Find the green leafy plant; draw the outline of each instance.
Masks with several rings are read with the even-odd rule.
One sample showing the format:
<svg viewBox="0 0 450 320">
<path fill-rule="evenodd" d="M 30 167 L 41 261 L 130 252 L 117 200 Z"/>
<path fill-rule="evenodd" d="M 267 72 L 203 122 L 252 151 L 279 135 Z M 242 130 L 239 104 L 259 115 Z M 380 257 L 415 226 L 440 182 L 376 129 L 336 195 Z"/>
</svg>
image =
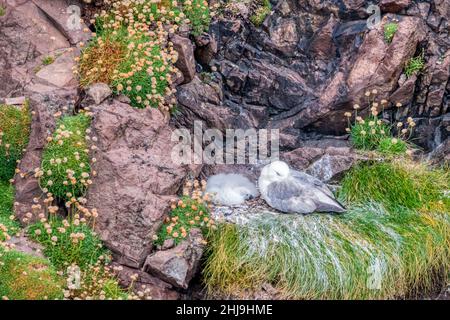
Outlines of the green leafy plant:
<svg viewBox="0 0 450 320">
<path fill-rule="evenodd" d="M 419 72 L 423 69 L 425 63 L 424 56 L 424 52 L 422 51 L 423 52 L 419 55 L 408 60 L 408 62 L 406 63 L 404 71 L 407 77 L 408 78 L 415 74 Z"/>
<path fill-rule="evenodd" d="M 43 58 L 42 63 L 45 66 L 52 64 L 55 60 L 55 58 L 51 56 L 47 56 Z"/>
<path fill-rule="evenodd" d="M 208 1 L 202 0 L 183 0 L 183 11 L 190 22 L 192 29 L 192 35 L 199 35 L 204 32 L 208 30 L 210 23 L 211 19 L 209 6 Z"/>
<path fill-rule="evenodd" d="M 175 199 L 172 203 L 170 215 L 166 219 L 160 231 L 155 239 L 155 244 L 159 245 L 163 245 L 166 240 L 173 239 L 174 243 L 178 244 L 182 241 L 187 238 L 192 228 L 199 228 L 203 233 L 205 235 L 209 229 L 215 227 L 214 221 L 211 217 L 208 205 L 209 201 L 209 195 L 203 194 L 206 186 L 206 181 L 199 182 L 195 179 L 194 184 L 188 183 L 184 188 L 183 192 L 184 196 L 176 202 Z"/>
<path fill-rule="evenodd" d="M 64 285 L 64 279 L 58 275 L 55 269 L 49 264 L 47 260 L 15 251 L 7 251 L 0 248 L 0 295 L 3 299 L 18 300 L 46 300 L 63 299 L 63 293 L 62 289 Z"/>
<path fill-rule="evenodd" d="M 259 5 L 252 16 L 250 17 L 250 21 L 257 27 L 261 25 L 269 14 L 270 14 L 272 8 L 271 5 L 270 0 L 260 0 L 260 4 Z"/>
<path fill-rule="evenodd" d="M 83 270 L 89 266 L 94 264 L 102 257 L 108 256 L 108 252 L 103 246 L 101 241 L 82 218 L 77 217 L 73 217 L 63 220 L 57 217 L 51 217 L 49 221 L 36 223 L 28 227 L 28 236 L 44 246 L 44 253 L 58 270 L 64 270 L 70 265 L 75 264 Z"/>
<path fill-rule="evenodd" d="M 189 233 L 192 228 L 199 228 L 205 233 L 213 222 L 211 219 L 207 205 L 201 204 L 196 200 L 189 197 L 184 197 L 174 204 L 170 215 L 166 220 L 157 237 L 154 244 L 161 245 L 168 239 L 173 239 L 175 244 L 179 244 L 182 240 L 186 239 Z"/>
<path fill-rule="evenodd" d="M 13 178 L 18 161 L 20 160 L 28 143 L 30 131 L 31 118 L 27 102 L 24 106 L 19 107 L 13 106 L 0 105 L 0 180 L 5 181 Z"/>
<path fill-rule="evenodd" d="M 90 173 L 89 147 L 86 141 L 87 130 L 90 124 L 90 117 L 82 113 L 75 116 L 68 116 L 64 117 L 59 121 L 55 132 L 46 147 L 43 153 L 41 168 L 36 174 L 39 178 L 40 185 L 43 190 L 51 193 L 55 196 L 59 198 L 67 201 L 74 197 L 76 198 L 82 196 L 90 183 Z"/>
<path fill-rule="evenodd" d="M 374 150 L 379 146 L 380 142 L 390 137 L 390 126 L 383 121 L 379 119 L 375 116 L 371 116 L 366 119 L 359 118 L 350 128 L 350 135 L 352 144 L 355 148 L 363 150 Z"/>
<path fill-rule="evenodd" d="M 398 28 L 398 24 L 394 22 L 390 22 L 390 23 L 385 24 L 384 29 L 384 36 L 385 40 L 387 43 L 391 43 L 396 32 L 397 32 Z"/>
<path fill-rule="evenodd" d="M 6 8 L 4 8 L 1 4 L 0 7 L 0 17 L 4 16 L 6 13 Z"/>
<path fill-rule="evenodd" d="M 99 260 L 94 264 L 89 266 L 84 270 L 79 273 L 78 267 L 74 266 L 68 268 L 68 278 L 72 281 L 72 275 L 76 276 L 80 275 L 80 281 L 79 286 L 71 287 L 70 285 L 65 292 L 65 297 L 69 299 L 94 300 L 124 300 L 129 298 L 130 293 L 123 289 L 119 284 L 112 267 L 105 265 L 103 261 Z"/>
</svg>

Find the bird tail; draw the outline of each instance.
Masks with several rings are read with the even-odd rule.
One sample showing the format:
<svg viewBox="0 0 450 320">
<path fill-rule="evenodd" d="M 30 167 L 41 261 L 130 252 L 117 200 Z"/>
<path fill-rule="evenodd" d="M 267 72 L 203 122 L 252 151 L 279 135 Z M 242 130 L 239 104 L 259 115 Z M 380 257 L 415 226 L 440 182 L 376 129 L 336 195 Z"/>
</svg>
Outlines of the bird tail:
<svg viewBox="0 0 450 320">
<path fill-rule="evenodd" d="M 327 194 L 323 193 L 324 197 L 320 197 L 322 201 L 319 203 L 317 207 L 317 211 L 322 212 L 329 212 L 342 213 L 346 212 L 346 207 L 333 197 L 332 197 Z"/>
</svg>

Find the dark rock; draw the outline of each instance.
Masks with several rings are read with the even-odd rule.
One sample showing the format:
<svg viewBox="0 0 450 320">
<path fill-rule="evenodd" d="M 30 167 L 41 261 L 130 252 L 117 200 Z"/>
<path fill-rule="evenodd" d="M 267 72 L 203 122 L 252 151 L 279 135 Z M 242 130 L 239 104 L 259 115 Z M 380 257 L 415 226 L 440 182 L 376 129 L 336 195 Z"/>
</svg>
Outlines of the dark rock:
<svg viewBox="0 0 450 320">
<path fill-rule="evenodd" d="M 11 236 L 13 237 L 9 240 L 7 242 L 8 245 L 12 246 L 15 251 L 18 251 L 26 254 L 35 256 L 41 258 L 45 258 L 45 257 L 42 252 L 45 248 L 43 246 L 37 243 L 32 241 L 27 237 L 22 233 L 17 236 Z"/>
<path fill-rule="evenodd" d="M 196 49 L 195 50 L 195 57 L 198 62 L 203 65 L 209 65 L 214 56 L 218 52 L 217 42 L 213 36 L 209 34 L 203 34 L 195 38 Z"/>
<path fill-rule="evenodd" d="M 316 32 L 310 44 L 310 50 L 311 54 L 313 54 L 323 58 L 330 58 L 335 56 L 335 52 L 336 48 L 334 42 L 334 37 L 333 39 L 334 31 L 339 23 L 332 14 L 327 22 L 320 30 Z"/>
<path fill-rule="evenodd" d="M 394 103 L 401 103 L 402 105 L 406 105 L 412 102 L 414 95 L 415 86 L 417 78 L 417 75 L 413 75 L 405 81 L 390 97 L 390 101 Z"/>
</svg>

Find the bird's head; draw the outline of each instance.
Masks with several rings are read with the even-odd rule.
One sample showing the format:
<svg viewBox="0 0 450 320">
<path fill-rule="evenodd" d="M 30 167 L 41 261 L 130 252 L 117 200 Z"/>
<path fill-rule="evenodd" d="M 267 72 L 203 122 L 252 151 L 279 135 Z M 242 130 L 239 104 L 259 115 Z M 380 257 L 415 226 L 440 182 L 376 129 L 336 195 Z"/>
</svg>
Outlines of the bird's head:
<svg viewBox="0 0 450 320">
<path fill-rule="evenodd" d="M 262 176 L 270 182 L 282 181 L 282 180 L 286 179 L 289 175 L 290 170 L 288 165 L 285 162 L 281 161 L 275 161 L 270 164 L 265 166 L 261 172 L 261 176 Z"/>
</svg>

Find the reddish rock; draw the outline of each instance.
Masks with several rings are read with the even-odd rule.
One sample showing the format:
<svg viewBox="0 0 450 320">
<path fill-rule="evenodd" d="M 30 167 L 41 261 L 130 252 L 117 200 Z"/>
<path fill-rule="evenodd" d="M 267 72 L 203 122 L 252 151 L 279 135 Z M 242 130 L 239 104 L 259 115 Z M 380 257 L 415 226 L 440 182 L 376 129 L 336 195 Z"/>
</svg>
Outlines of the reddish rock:
<svg viewBox="0 0 450 320">
<path fill-rule="evenodd" d="M 391 95 L 389 100 L 395 103 L 400 103 L 403 105 L 407 105 L 412 102 L 414 95 L 414 93 L 417 77 L 416 75 L 412 75 L 403 83 L 401 85 L 395 92 Z"/>
<path fill-rule="evenodd" d="M 334 36 L 333 38 L 334 31 L 338 24 L 338 22 L 332 14 L 324 26 L 317 31 L 312 40 L 310 44 L 310 53 L 318 57 L 323 58 L 327 58 L 334 57 L 335 53 L 336 47 L 334 43 Z"/>
<path fill-rule="evenodd" d="M 32 200 L 41 198 L 42 192 L 39 186 L 38 179 L 34 177 L 34 169 L 41 167 L 41 158 L 43 150 L 46 144 L 46 138 L 50 135 L 54 128 L 55 124 L 55 120 L 45 104 L 37 103 L 31 100 L 30 107 L 32 114 L 32 119 L 29 143 L 22 159 L 18 167 L 23 176 L 17 173 L 14 179 L 15 191 L 15 198 L 14 209 L 16 217 L 22 222 L 25 214 L 32 211 L 31 206 L 36 203 Z M 35 216 L 30 221 L 37 221 L 37 216 Z M 43 206 L 42 202 L 39 203 Z"/>
<path fill-rule="evenodd" d="M 157 300 L 178 300 L 180 296 L 174 289 L 173 286 L 157 278 L 152 276 L 145 272 L 141 270 L 132 268 L 115 263 L 112 264 L 112 265 L 116 271 L 119 281 L 119 283 L 125 288 L 129 288 L 132 284 L 134 292 L 149 290 L 149 293 L 152 299 Z"/>
<path fill-rule="evenodd" d="M 147 257 L 144 267 L 144 270 L 158 277 L 171 284 L 180 288 L 187 289 L 191 280 L 195 274 L 204 250 L 203 238 L 200 230 L 196 229 L 192 229 L 187 240 L 185 240 L 175 247 L 167 250 L 157 252 Z"/>
<path fill-rule="evenodd" d="M 97 105 L 101 103 L 107 98 L 112 95 L 112 91 L 108 85 L 104 83 L 95 83 L 91 85 L 86 89 L 87 99 L 87 101 L 83 102 L 87 105 L 89 105 L 89 103 L 93 103 Z"/>
<path fill-rule="evenodd" d="M 199 172 L 200 166 L 193 167 L 193 172 L 188 166 L 179 166 L 171 161 L 171 151 L 175 143 L 171 141 L 172 130 L 167 124 L 167 120 L 158 109 L 137 109 L 115 100 L 94 107 L 94 118 L 92 124 L 93 134 L 98 138 L 95 170 L 99 173 L 93 180 L 93 185 L 89 188 L 87 196 L 89 205 L 98 210 L 99 216 L 96 223 L 96 229 L 100 237 L 114 254 L 117 262 L 135 268 L 140 268 L 153 248 L 153 237 L 158 231 L 170 207 L 170 199 L 174 198 L 190 172 L 195 177 Z"/>
<path fill-rule="evenodd" d="M 290 55 L 295 48 L 300 38 L 295 20 L 291 19 L 283 19 L 278 23 L 271 28 L 269 32 L 270 36 L 270 44 L 275 48 L 281 52 Z"/>
<path fill-rule="evenodd" d="M 358 156 L 348 147 L 339 147 L 325 146 L 321 147 L 305 146 L 286 153 L 282 154 L 281 158 L 290 164 L 295 169 L 306 172 L 325 182 L 331 181 L 341 177 L 343 173 L 347 171 L 356 163 Z"/>
<path fill-rule="evenodd" d="M 69 41 L 73 45 L 83 42 L 87 42 L 91 37 L 91 31 L 86 32 L 87 27 L 81 18 L 82 12 L 82 3 L 78 0 L 31 0 L 45 15 L 52 23 Z"/>
<path fill-rule="evenodd" d="M 196 71 L 196 67 L 194 55 L 194 51 L 192 43 L 188 38 L 183 37 L 176 35 L 171 36 L 171 41 L 173 44 L 174 49 L 178 52 L 178 59 L 175 65 L 181 72 L 185 78 L 183 83 L 187 83 L 191 82 L 195 75 Z"/>
<path fill-rule="evenodd" d="M 381 0 L 379 4 L 383 12 L 396 13 L 397 13 L 411 5 L 412 1 L 410 0 Z"/>
<path fill-rule="evenodd" d="M 36 77 L 38 78 L 40 82 L 54 86 L 60 88 L 72 86 L 73 87 L 77 85 L 77 81 L 76 77 L 73 73 L 73 69 L 76 65 L 74 61 L 74 58 L 79 55 L 79 51 L 71 49 L 66 49 L 56 54 L 52 54 L 52 56 L 57 56 L 55 60 L 50 65 L 44 66 L 36 73 Z"/>
</svg>

